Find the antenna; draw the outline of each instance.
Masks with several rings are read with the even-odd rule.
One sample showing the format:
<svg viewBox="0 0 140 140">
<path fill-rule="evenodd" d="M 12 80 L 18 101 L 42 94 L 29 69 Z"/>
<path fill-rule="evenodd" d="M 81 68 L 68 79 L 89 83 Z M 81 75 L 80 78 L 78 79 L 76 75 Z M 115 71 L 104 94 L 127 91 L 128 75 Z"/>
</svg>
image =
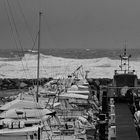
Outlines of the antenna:
<svg viewBox="0 0 140 140">
<path fill-rule="evenodd" d="M 126 49 L 127 43 L 125 39 L 124 48 L 124 55 L 126 55 Z"/>
<path fill-rule="evenodd" d="M 38 37 L 38 56 L 37 69 L 37 85 L 36 98 L 37 103 L 38 102 L 38 98 L 39 86 L 39 75 L 40 61 L 40 37 L 41 23 L 41 18 L 42 12 L 39 12 L 39 24 Z"/>
</svg>

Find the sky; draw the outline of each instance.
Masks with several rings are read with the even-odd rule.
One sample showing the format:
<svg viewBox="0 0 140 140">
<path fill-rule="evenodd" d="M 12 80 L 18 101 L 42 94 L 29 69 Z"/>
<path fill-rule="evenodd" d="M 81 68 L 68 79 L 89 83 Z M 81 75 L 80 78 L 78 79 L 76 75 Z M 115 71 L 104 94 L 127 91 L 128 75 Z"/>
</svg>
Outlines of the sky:
<svg viewBox="0 0 140 140">
<path fill-rule="evenodd" d="M 140 0 L 11 0 L 0 0 L 0 49 L 11 49 L 19 47 L 22 48 L 27 48 L 29 49 L 37 47 L 37 40 L 34 47 L 34 41 L 37 35 L 38 29 L 38 16 L 39 10 L 43 12 L 41 23 L 41 48 L 69 48 L 102 49 L 123 49 L 125 40 L 127 41 L 127 48 L 140 48 Z"/>
</svg>

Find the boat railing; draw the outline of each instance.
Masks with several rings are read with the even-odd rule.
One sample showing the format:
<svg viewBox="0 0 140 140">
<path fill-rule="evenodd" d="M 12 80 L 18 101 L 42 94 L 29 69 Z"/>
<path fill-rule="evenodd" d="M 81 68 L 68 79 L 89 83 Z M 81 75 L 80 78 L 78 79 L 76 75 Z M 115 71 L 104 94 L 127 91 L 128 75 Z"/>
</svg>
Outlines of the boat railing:
<svg viewBox="0 0 140 140">
<path fill-rule="evenodd" d="M 114 71 L 115 75 L 120 74 L 132 74 L 130 75 L 135 74 L 135 70 L 116 70 Z"/>
<path fill-rule="evenodd" d="M 128 90 L 132 89 L 135 94 L 136 94 L 137 98 L 140 98 L 140 86 L 130 87 L 126 86 L 118 87 L 112 86 L 108 86 L 108 96 L 111 97 L 117 97 L 118 95 L 125 96 L 125 94 L 126 94 Z"/>
<path fill-rule="evenodd" d="M 75 117 L 83 115 L 83 111 L 76 109 L 77 110 L 71 109 L 73 110 L 69 109 L 64 109 L 57 112 L 58 117 L 59 116 L 63 116 L 65 118 L 75 118 Z"/>
</svg>

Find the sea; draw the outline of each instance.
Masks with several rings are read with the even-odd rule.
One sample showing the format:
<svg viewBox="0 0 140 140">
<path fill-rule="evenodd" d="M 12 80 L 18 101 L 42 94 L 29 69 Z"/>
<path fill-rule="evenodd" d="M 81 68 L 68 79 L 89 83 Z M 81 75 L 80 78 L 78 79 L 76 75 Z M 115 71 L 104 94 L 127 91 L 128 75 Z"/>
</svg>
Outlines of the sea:
<svg viewBox="0 0 140 140">
<path fill-rule="evenodd" d="M 56 49 L 41 49 L 40 53 L 40 57 L 39 72 L 40 78 L 46 78 L 50 77 L 57 78 L 64 78 L 73 73 L 79 66 L 80 68 L 77 72 L 82 78 L 85 73 L 85 71 L 89 71 L 88 76 L 90 78 L 113 78 L 114 72 L 114 70 L 119 69 L 120 61 L 120 54 L 123 54 L 123 48 L 122 50 L 114 49 L 77 49 L 73 48 L 69 49 L 58 49 L 54 48 Z M 38 56 L 36 50 L 26 50 L 22 51 L 10 50 L 1 50 L 0 53 L 0 78 L 19 78 L 33 79 L 37 77 L 37 64 L 38 64 L 37 60 Z M 131 54 L 130 63 L 131 68 L 129 69 L 135 70 L 137 75 L 139 79 L 140 75 L 140 49 L 128 49 L 126 53 Z"/>
</svg>

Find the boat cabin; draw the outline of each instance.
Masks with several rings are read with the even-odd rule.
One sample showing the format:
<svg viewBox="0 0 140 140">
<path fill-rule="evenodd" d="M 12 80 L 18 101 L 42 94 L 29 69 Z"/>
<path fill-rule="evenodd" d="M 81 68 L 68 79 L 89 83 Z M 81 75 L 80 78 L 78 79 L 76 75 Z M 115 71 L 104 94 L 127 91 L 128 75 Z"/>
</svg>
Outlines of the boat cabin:
<svg viewBox="0 0 140 140">
<path fill-rule="evenodd" d="M 124 52 L 121 56 L 120 54 L 121 63 L 119 67 L 121 68 L 119 70 L 115 70 L 114 73 L 113 82 L 113 86 L 115 90 L 115 94 L 117 97 L 125 95 L 128 89 L 133 88 L 135 88 L 137 86 L 137 82 L 138 80 L 137 76 L 135 72 L 135 70 L 131 69 L 129 62 L 129 61 L 131 57 L 131 55 L 129 55 L 126 53 L 126 49 L 125 47 Z"/>
</svg>

